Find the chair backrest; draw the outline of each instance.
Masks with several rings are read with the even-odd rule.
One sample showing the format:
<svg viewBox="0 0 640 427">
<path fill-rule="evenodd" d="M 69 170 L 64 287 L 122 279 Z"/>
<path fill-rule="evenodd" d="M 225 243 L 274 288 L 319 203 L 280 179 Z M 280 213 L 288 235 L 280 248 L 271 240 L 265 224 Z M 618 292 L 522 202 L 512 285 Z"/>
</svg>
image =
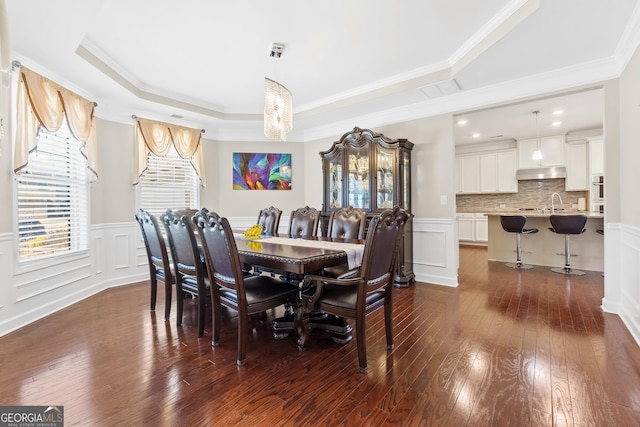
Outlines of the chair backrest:
<svg viewBox="0 0 640 427">
<path fill-rule="evenodd" d="M 216 212 L 202 211 L 196 214 L 194 218 L 200 237 L 209 277 L 212 283 L 236 292 L 239 304 L 245 300 L 243 274 L 242 268 L 232 230 L 227 218 L 221 217 Z"/>
<path fill-rule="evenodd" d="M 349 206 L 345 208 L 341 208 L 331 213 L 327 231 L 327 236 L 331 238 L 354 239 L 360 240 L 364 239 L 366 220 L 366 213 L 360 209 Z"/>
<path fill-rule="evenodd" d="M 190 217 L 178 213 L 171 210 L 168 210 L 160 216 L 165 227 L 170 245 L 174 267 L 178 281 L 184 276 L 204 277 L 204 267 L 203 267 L 196 238 L 194 232 L 194 225 Z"/>
<path fill-rule="evenodd" d="M 168 254 L 166 246 L 159 223 L 156 217 L 147 211 L 141 209 L 134 215 L 140 226 L 144 241 L 147 253 L 149 265 L 157 270 L 161 269 L 166 272 L 167 280 L 171 280 L 169 260 Z"/>
<path fill-rule="evenodd" d="M 173 212 L 180 216 L 185 215 L 190 218 L 198 212 L 198 210 L 197 209 L 189 208 L 184 208 L 180 209 L 174 209 Z"/>
<path fill-rule="evenodd" d="M 561 234 L 580 234 L 584 232 L 584 228 L 586 224 L 587 220 L 587 216 L 583 214 L 576 214 L 574 215 L 550 215 L 549 219 L 552 226 L 555 232 Z"/>
<path fill-rule="evenodd" d="M 501 215 L 500 219 L 503 230 L 507 232 L 521 233 L 524 228 L 526 221 L 526 216 L 520 215 Z"/>
<path fill-rule="evenodd" d="M 288 234 L 294 236 L 316 236 L 320 217 L 320 211 L 314 208 L 307 206 L 297 209 L 291 212 Z"/>
<path fill-rule="evenodd" d="M 360 274 L 365 286 L 358 291 L 364 293 L 357 298 L 364 303 L 364 294 L 371 291 L 376 290 L 393 283 L 396 264 L 396 256 L 405 225 L 411 216 L 408 212 L 396 206 L 392 209 L 386 210 L 373 218 L 370 223 L 365 244 Z"/>
<path fill-rule="evenodd" d="M 278 232 L 280 219 L 282 211 L 272 206 L 271 207 L 263 209 L 259 212 L 257 223 L 262 226 L 262 235 L 276 236 Z"/>
</svg>

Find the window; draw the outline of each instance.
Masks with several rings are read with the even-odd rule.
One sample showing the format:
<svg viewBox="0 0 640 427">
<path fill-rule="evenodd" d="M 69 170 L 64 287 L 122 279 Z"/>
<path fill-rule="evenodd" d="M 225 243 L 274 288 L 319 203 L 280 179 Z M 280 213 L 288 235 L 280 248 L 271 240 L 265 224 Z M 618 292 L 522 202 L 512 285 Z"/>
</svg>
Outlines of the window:
<svg viewBox="0 0 640 427">
<path fill-rule="evenodd" d="M 148 167 L 137 185 L 138 206 L 152 214 L 158 216 L 169 209 L 199 208 L 199 178 L 189 160 L 181 158 L 173 146 L 166 157 L 159 157 L 153 154 L 149 154 Z"/>
<path fill-rule="evenodd" d="M 88 175 L 85 157 L 81 153 L 82 144 L 70 132 L 65 119 L 60 129 L 56 132 L 51 132 L 42 127 L 39 129 L 37 148 L 29 154 L 29 161 L 23 172 L 16 176 L 18 219 L 18 239 L 19 257 L 21 261 L 79 250 L 87 249 L 88 217 Z"/>
</svg>

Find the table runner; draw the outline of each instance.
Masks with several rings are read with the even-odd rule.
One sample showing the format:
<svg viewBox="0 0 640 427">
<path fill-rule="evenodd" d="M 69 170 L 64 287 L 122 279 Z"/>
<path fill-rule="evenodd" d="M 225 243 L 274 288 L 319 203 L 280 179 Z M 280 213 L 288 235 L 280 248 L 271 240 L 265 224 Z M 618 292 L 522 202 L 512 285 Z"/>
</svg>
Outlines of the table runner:
<svg viewBox="0 0 640 427">
<path fill-rule="evenodd" d="M 298 238 L 268 237 L 264 237 L 259 239 L 260 242 L 269 243 L 316 248 L 344 251 L 347 255 L 349 269 L 353 269 L 358 267 L 361 265 L 364 249 L 364 244 L 359 244 L 336 242 L 313 240 Z"/>
</svg>

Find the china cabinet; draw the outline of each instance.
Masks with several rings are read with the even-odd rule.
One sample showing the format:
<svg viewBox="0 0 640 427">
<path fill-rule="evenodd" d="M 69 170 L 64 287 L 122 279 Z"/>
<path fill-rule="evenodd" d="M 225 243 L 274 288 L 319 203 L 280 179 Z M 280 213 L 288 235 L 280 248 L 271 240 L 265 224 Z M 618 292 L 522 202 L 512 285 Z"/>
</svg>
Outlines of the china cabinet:
<svg viewBox="0 0 640 427">
<path fill-rule="evenodd" d="M 323 170 L 323 195 L 322 234 L 326 235 L 330 212 L 340 208 L 350 206 L 366 211 L 368 220 L 378 213 L 397 205 L 411 213 L 411 151 L 414 144 L 406 139 L 390 139 L 381 134 L 355 127 L 352 131 L 344 134 L 339 141 L 335 141 L 329 150 L 320 152 Z M 410 221 L 406 226 L 398 257 L 399 263 L 396 279 L 396 286 L 408 286 L 415 278 L 412 268 L 411 258 L 412 254 L 412 230 Z"/>
</svg>

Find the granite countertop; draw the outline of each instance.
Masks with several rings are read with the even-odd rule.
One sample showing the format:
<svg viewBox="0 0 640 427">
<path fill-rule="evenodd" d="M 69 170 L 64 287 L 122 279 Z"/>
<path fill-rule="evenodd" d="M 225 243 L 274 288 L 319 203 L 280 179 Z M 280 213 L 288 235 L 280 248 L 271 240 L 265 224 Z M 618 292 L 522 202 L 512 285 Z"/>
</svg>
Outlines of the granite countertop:
<svg viewBox="0 0 640 427">
<path fill-rule="evenodd" d="M 551 211 L 549 210 L 544 211 L 540 210 L 503 210 L 499 211 L 482 212 L 488 216 L 515 215 L 523 215 L 527 217 L 536 218 L 547 218 L 551 215 Z M 570 215 L 583 214 L 587 216 L 587 218 L 604 218 L 604 213 L 599 213 L 586 211 L 570 210 L 563 210 L 561 211 L 556 211 L 555 214 L 558 215 Z"/>
</svg>

